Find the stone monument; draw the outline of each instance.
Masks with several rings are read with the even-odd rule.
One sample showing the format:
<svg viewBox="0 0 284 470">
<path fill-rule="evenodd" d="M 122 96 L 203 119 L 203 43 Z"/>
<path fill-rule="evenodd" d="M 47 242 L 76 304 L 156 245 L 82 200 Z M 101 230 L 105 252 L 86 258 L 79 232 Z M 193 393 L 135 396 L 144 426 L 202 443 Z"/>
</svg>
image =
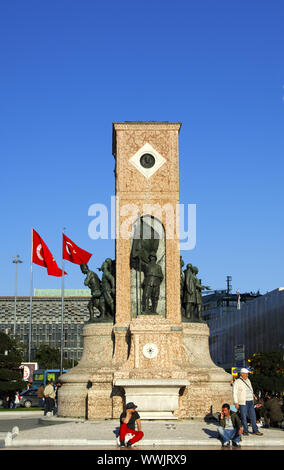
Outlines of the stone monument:
<svg viewBox="0 0 284 470">
<path fill-rule="evenodd" d="M 179 157 L 178 144 L 181 123 L 157 122 L 123 122 L 113 124 L 113 154 L 115 159 L 116 193 L 116 225 L 115 300 L 114 305 L 109 301 L 113 322 L 94 317 L 83 329 L 84 347 L 82 358 L 78 365 L 62 376 L 63 385 L 59 393 L 59 416 L 82 417 L 88 415 L 88 419 L 106 419 L 119 417 L 125 402 L 134 401 L 138 406 L 139 413 L 142 419 L 174 419 L 203 417 L 211 411 L 218 411 L 223 402 L 231 402 L 230 375 L 213 363 L 209 353 L 209 329 L 205 322 L 201 322 L 200 292 L 205 287 L 193 278 L 189 282 L 182 270 L 179 243 Z M 192 308 L 183 303 L 182 287 L 188 284 L 199 290 L 197 312 L 194 317 Z M 111 281 L 108 288 L 108 294 L 114 293 Z"/>
</svg>

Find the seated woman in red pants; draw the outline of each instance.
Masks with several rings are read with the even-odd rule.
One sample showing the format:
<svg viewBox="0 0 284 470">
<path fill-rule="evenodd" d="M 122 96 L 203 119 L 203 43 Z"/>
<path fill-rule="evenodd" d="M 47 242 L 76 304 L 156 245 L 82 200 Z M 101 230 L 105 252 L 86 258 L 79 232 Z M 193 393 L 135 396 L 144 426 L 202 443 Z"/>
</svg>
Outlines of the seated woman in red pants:
<svg viewBox="0 0 284 470">
<path fill-rule="evenodd" d="M 126 434 L 132 434 L 133 437 L 127 442 L 126 447 L 130 447 L 141 439 L 143 438 L 144 434 L 141 429 L 141 422 L 139 414 L 136 410 L 137 406 L 132 402 L 126 404 L 125 411 L 121 414 L 120 419 L 120 446 L 123 447 L 125 446 L 125 438 Z M 135 425 L 137 422 L 137 432 L 135 429 Z"/>
</svg>

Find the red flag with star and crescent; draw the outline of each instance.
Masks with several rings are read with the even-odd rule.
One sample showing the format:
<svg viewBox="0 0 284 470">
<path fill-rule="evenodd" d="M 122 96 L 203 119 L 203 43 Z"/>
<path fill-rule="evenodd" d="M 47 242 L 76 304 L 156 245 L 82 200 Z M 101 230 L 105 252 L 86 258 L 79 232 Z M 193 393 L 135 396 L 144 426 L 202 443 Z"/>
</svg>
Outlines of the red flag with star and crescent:
<svg viewBox="0 0 284 470">
<path fill-rule="evenodd" d="M 63 259 L 64 259 L 76 264 L 87 264 L 92 255 L 92 254 L 86 251 L 79 247 L 69 238 L 63 233 Z"/>
<path fill-rule="evenodd" d="M 32 262 L 43 267 L 47 268 L 47 274 L 53 276 L 62 277 L 62 269 L 59 268 L 52 254 L 43 240 L 33 228 L 32 235 Z M 64 274 L 68 274 L 65 271 Z"/>
</svg>

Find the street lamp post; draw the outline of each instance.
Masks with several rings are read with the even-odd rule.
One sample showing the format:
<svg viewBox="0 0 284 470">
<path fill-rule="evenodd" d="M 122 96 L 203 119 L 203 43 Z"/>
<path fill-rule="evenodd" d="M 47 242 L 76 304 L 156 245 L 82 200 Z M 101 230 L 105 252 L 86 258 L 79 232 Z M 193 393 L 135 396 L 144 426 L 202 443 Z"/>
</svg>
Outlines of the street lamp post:
<svg viewBox="0 0 284 470">
<path fill-rule="evenodd" d="M 61 296 L 61 332 L 60 351 L 60 377 L 63 373 L 63 360 L 64 340 L 64 264 L 63 251 L 62 254 L 62 277 Z M 62 231 L 62 232 L 64 236 L 65 227 L 64 227 Z"/>
<path fill-rule="evenodd" d="M 16 336 L 16 323 L 17 305 L 17 292 L 18 274 L 18 265 L 19 263 L 23 263 L 24 262 L 20 260 L 20 256 L 18 255 L 16 255 L 13 260 L 12 262 L 16 264 L 15 284 L 15 292 L 14 311 L 14 339 Z"/>
</svg>

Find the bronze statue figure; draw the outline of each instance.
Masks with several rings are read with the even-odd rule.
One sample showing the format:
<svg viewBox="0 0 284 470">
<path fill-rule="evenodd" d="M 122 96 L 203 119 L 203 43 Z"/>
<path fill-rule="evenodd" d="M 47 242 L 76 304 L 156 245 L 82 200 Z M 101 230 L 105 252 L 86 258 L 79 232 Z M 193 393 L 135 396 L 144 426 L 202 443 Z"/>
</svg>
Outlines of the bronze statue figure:
<svg viewBox="0 0 284 470">
<path fill-rule="evenodd" d="M 185 311 L 183 301 L 184 290 L 185 280 L 185 274 L 183 270 L 184 264 L 184 262 L 181 255 L 180 258 L 180 299 L 181 311 L 183 318 L 185 315 Z"/>
<path fill-rule="evenodd" d="M 130 262 L 131 266 L 135 269 L 137 268 L 137 260 L 140 260 L 141 262 L 148 263 L 149 259 L 149 255 L 154 252 L 157 253 L 159 245 L 159 236 L 158 232 L 145 221 L 142 217 L 138 216 L 138 220 L 136 225 L 134 225 L 134 230 L 133 241 L 130 258 Z"/>
<path fill-rule="evenodd" d="M 210 291 L 210 286 L 203 286 L 198 278 L 197 280 L 198 268 L 187 263 L 187 268 L 184 272 L 184 283 L 182 289 L 182 273 L 181 276 L 181 310 L 182 316 L 185 321 L 196 322 L 204 322 L 202 315 L 203 306 L 202 301 L 202 290 L 206 289 Z M 182 270 L 182 261 L 181 259 L 181 272 Z"/>
<path fill-rule="evenodd" d="M 196 296 L 195 281 L 193 275 L 192 269 L 192 265 L 188 263 L 185 271 L 184 292 L 183 300 L 184 304 L 185 316 L 186 319 L 192 321 L 194 320 L 194 314 L 196 303 Z"/>
<path fill-rule="evenodd" d="M 195 320 L 201 322 L 205 322 L 202 317 L 202 307 L 203 309 L 202 300 L 202 294 L 201 294 L 204 289 L 210 290 L 210 286 L 203 286 L 199 280 L 197 279 L 198 269 L 195 265 L 192 269 L 193 274 L 195 283 L 196 295 L 196 308 L 195 315 L 196 313 Z"/>
<path fill-rule="evenodd" d="M 163 279 L 163 275 L 161 267 L 157 262 L 157 257 L 155 253 L 149 254 L 149 262 L 146 264 L 143 263 L 144 278 L 142 286 L 143 290 L 142 305 L 143 309 L 143 313 L 150 314 L 157 314 L 157 308 L 160 292 L 160 285 Z"/>
<path fill-rule="evenodd" d="M 157 309 L 160 293 L 160 285 L 163 279 L 162 267 L 157 262 L 157 252 L 159 247 L 160 237 L 159 233 L 138 214 L 137 222 L 134 226 L 134 231 L 133 240 L 130 258 L 130 265 L 136 272 L 136 303 L 137 307 L 136 312 L 137 315 L 144 314 L 157 314 Z M 145 275 L 142 283 L 142 273 Z"/>
<path fill-rule="evenodd" d="M 99 269 L 103 273 L 102 276 L 101 287 L 102 285 L 102 292 L 104 300 L 105 310 L 104 314 L 114 317 L 115 311 L 115 276 L 114 278 L 115 273 L 114 262 L 109 258 L 107 258 Z"/>
<path fill-rule="evenodd" d="M 98 309 L 100 313 L 100 317 L 103 315 L 104 311 L 102 299 L 101 282 L 97 274 L 90 270 L 89 269 L 87 264 L 84 263 L 79 266 L 83 274 L 86 274 L 86 279 L 85 277 L 84 285 L 88 287 L 91 291 L 91 298 L 88 304 L 88 308 L 90 316 L 89 321 L 91 322 L 95 321 L 98 317 L 98 315 L 95 315 L 94 308 Z"/>
<path fill-rule="evenodd" d="M 110 273 L 107 272 L 105 276 L 104 282 L 101 281 L 96 273 L 90 270 L 89 269 L 87 264 L 81 264 L 80 267 L 83 274 L 87 274 L 84 283 L 84 284 L 90 288 L 91 292 L 91 298 L 88 304 L 88 308 L 90 316 L 89 322 L 108 322 L 113 321 L 114 311 L 114 301 L 111 305 L 112 309 L 110 308 L 108 303 L 109 299 L 108 295 L 109 293 L 109 289 L 107 285 L 107 280 Z M 95 308 L 99 310 L 99 315 L 96 314 L 94 310 Z M 104 268 L 105 271 L 108 271 L 105 266 Z M 108 261 L 106 260 L 106 261 L 108 265 Z"/>
</svg>

